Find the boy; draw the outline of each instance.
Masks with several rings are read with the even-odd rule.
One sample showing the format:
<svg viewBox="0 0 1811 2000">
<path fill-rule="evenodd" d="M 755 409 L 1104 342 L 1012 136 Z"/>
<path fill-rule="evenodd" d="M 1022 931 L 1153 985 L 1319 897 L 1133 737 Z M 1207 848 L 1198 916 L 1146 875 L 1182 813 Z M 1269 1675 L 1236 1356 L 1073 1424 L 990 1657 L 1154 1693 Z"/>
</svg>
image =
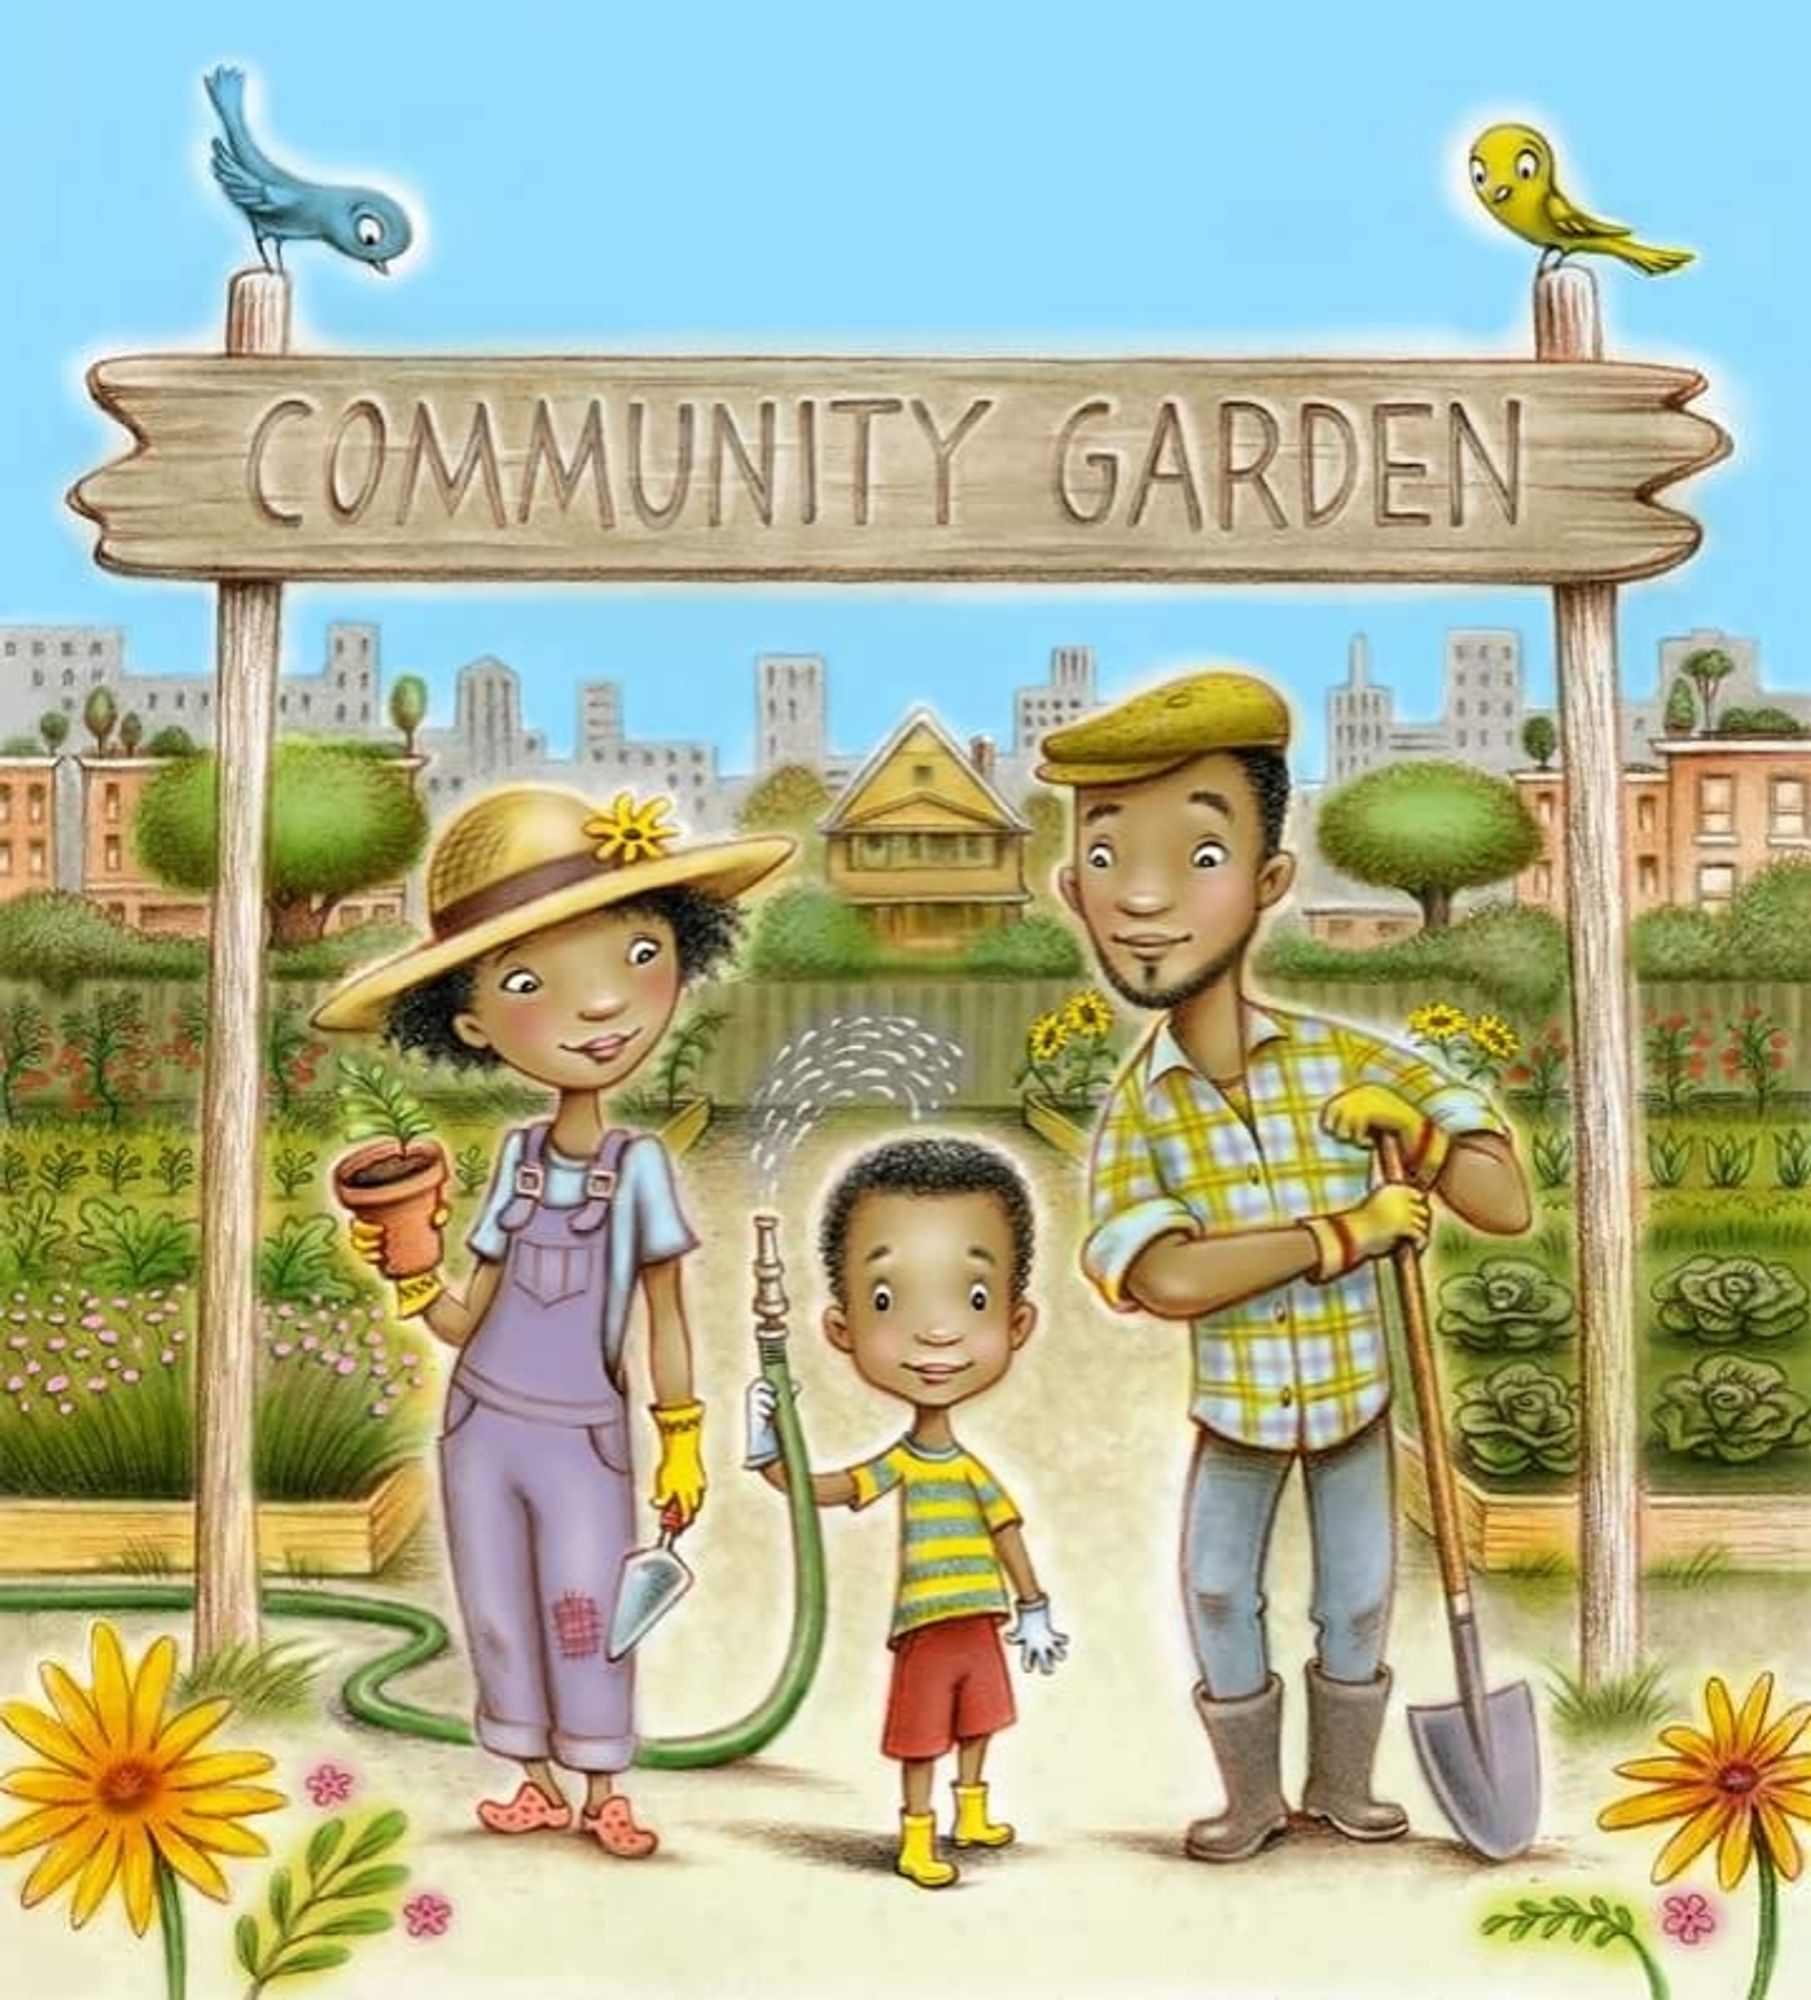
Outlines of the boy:
<svg viewBox="0 0 1811 2000">
<path fill-rule="evenodd" d="M 832 1300 L 824 1315 L 825 1333 L 868 1383 L 912 1405 L 912 1425 L 902 1440 L 860 1465 L 811 1478 L 816 1504 L 862 1508 L 897 1488 L 902 1498 L 901 1574 L 890 1640 L 895 1660 L 882 1751 L 901 1764 L 903 1799 L 897 1872 L 925 1889 L 949 1886 L 959 1871 L 936 1853 L 931 1788 L 937 1758 L 956 1750 L 954 1846 L 1003 1847 L 1015 1838 L 1012 1826 L 990 1820 L 983 1768 L 989 1739 L 1016 1718 L 999 1629 L 1008 1613 L 1007 1581 L 1016 1595 L 1017 1621 L 1006 1637 L 1021 1648 L 1021 1665 L 1050 1673 L 1066 1652 L 1026 1550 L 1017 1509 L 987 1469 L 956 1442 L 950 1411 L 1001 1381 L 1035 1326 L 1036 1308 L 1026 1295 L 1033 1253 L 1032 1207 L 1020 1176 L 1003 1157 L 970 1141 L 927 1137 L 891 1142 L 859 1158 L 832 1189 L 820 1227 L 820 1249 Z M 762 1379 L 747 1391 L 748 1463 L 784 1491 L 773 1387 Z"/>
<path fill-rule="evenodd" d="M 1303 1810 L 1355 1841 L 1391 1840 L 1408 1830 L 1402 1808 L 1371 1796 L 1371 1772 L 1391 1683 L 1384 1656 L 1396 1561 L 1387 1406 L 1391 1388 L 1377 1267 L 1400 1244 L 1426 1241 L 1434 1196 L 1474 1229 L 1515 1234 L 1529 1225 L 1527 1188 L 1504 1123 L 1484 1098 L 1408 1051 L 1344 1023 L 1252 1004 L 1244 992 L 1244 964 L 1262 916 L 1288 892 L 1295 863 L 1281 845 L 1288 798 L 1288 713 L 1275 690 L 1249 674 L 1214 670 L 1171 682 L 1045 736 L 1039 778 L 1074 791 L 1074 850 L 1059 884 L 1115 990 L 1156 1019 L 1103 1107 L 1090 1167 L 1091 1232 L 1081 1252 L 1085 1273 L 1111 1307 L 1191 1325 L 1195 1446 L 1183 1531 L 1184 1596 L 1201 1677 L 1195 1698 L 1228 1794 L 1225 1811 L 1188 1828 L 1185 1851 L 1202 1862 L 1242 1861 L 1288 1828 L 1279 1765 L 1282 1682 L 1270 1669 L 1264 1614 L 1264 1566 L 1276 1505 L 1293 1462 L 1302 1461 L 1312 1524 L 1317 1657 L 1307 1668 L 1310 1755 Z M 1374 1185 L 1373 1146 L 1386 1133 L 1399 1141 L 1413 1185 Z"/>
</svg>

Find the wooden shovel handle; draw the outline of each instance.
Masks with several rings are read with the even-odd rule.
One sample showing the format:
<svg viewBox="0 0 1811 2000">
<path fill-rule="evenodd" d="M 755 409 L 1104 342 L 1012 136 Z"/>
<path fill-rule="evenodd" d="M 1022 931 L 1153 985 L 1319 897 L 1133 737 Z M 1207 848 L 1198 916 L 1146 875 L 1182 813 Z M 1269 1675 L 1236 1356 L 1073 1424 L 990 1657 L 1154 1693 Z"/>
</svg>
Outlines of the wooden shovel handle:
<svg viewBox="0 0 1811 2000">
<path fill-rule="evenodd" d="M 1444 1587 L 1449 1600 L 1466 1597 L 1469 1587 L 1458 1490 L 1427 1307 L 1423 1273 L 1419 1253 L 1413 1244 L 1404 1242 L 1391 1253 L 1406 1340 L 1437 1550 Z M 1378 1148 L 1385 1180 L 1401 1183 L 1408 1180 L 1399 1139 L 1389 1132 L 1378 1136 Z"/>
</svg>

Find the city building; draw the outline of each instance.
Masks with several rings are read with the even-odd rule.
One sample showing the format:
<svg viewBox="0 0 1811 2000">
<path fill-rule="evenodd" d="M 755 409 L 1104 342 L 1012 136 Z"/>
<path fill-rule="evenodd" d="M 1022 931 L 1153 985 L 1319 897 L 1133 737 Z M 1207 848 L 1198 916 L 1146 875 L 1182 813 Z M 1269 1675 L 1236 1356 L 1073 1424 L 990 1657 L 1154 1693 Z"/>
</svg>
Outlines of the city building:
<svg viewBox="0 0 1811 2000">
<path fill-rule="evenodd" d="M 780 766 L 800 766 L 822 774 L 829 759 L 826 669 L 823 657 L 814 655 L 764 654 L 756 661 L 756 777 L 763 776 Z"/>
<path fill-rule="evenodd" d="M 1307 936 L 1317 941 L 1348 950 L 1360 950 L 1399 941 L 1418 932 L 1423 926 L 1419 909 L 1407 897 L 1393 901 L 1381 893 L 1372 901 L 1307 906 L 1302 913 Z"/>
<path fill-rule="evenodd" d="M 1030 899 L 1024 873 L 1029 826 L 999 793 L 992 780 L 993 749 L 983 738 L 963 752 L 928 711 L 914 710 L 856 773 L 822 822 L 827 885 L 861 911 L 883 942 L 896 949 L 953 952 L 984 928 L 1019 919 Z"/>
<path fill-rule="evenodd" d="M 59 869 L 59 845 L 66 806 L 57 777 L 58 758 L 47 756 L 0 756 L 0 903 L 30 892 L 48 890 L 62 885 Z"/>
<path fill-rule="evenodd" d="M 1396 720 L 1393 691 L 1371 680 L 1368 642 L 1361 633 L 1351 639 L 1346 680 L 1329 690 L 1326 706 L 1326 756 L 1329 783 L 1339 784 L 1386 763 L 1443 757 L 1505 776 L 1522 762 L 1521 733 L 1527 719 L 1520 634 L 1512 630 L 1465 628 L 1448 631 L 1444 644 L 1444 693 L 1442 713 L 1435 722 L 1411 724 Z"/>
<path fill-rule="evenodd" d="M 208 926 L 208 898 L 175 890 L 156 879 L 139 863 L 132 830 L 146 789 L 166 765 L 165 758 L 111 756 L 72 758 L 80 777 L 81 868 L 78 889 L 116 922 L 154 935 L 204 937 Z"/>
<path fill-rule="evenodd" d="M 1720 911 L 1756 872 L 1776 862 L 1811 858 L 1811 739 L 1683 737 L 1657 741 L 1649 747 L 1659 764 L 1631 767 L 1623 772 L 1624 896 L 1632 915 L 1670 903 Z M 1514 779 L 1543 833 L 1543 852 L 1516 880 L 1517 903 L 1565 913 L 1565 775 L 1559 771 L 1524 771 Z"/>
<path fill-rule="evenodd" d="M 1715 628 L 1701 628 L 1662 640 L 1657 651 L 1656 683 L 1650 694 L 1629 697 L 1624 710 L 1624 749 L 1626 762 L 1634 764 L 1649 760 L 1651 743 L 1665 734 L 1664 715 L 1666 699 L 1688 660 L 1697 652 L 1720 651 L 1730 660 L 1733 670 L 1716 688 L 1713 720 L 1734 709 L 1768 707 L 1790 715 L 1803 726 L 1811 726 L 1811 693 L 1769 690 L 1763 683 L 1759 641 Z M 1700 713 L 1695 726 L 1703 726 Z"/>
</svg>

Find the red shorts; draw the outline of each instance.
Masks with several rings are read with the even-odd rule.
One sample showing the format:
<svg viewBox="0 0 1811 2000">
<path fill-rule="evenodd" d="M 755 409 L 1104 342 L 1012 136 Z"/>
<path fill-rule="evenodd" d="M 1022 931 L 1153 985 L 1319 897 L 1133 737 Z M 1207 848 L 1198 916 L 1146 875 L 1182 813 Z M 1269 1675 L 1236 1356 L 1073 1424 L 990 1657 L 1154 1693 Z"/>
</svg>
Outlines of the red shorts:
<svg viewBox="0 0 1811 2000">
<path fill-rule="evenodd" d="M 1015 1722 L 1016 1712 L 996 1616 L 975 1615 L 936 1621 L 906 1633 L 896 1645 L 882 1751 L 891 1759 L 919 1761 L 947 1754 L 957 1741 L 990 1736 Z"/>
</svg>

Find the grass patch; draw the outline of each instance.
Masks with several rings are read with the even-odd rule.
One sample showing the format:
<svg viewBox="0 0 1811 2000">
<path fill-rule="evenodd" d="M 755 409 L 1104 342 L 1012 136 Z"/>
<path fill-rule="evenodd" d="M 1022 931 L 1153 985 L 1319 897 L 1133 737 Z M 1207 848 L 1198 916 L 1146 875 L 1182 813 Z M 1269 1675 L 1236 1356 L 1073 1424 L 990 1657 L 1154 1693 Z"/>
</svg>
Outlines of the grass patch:
<svg viewBox="0 0 1811 2000">
<path fill-rule="evenodd" d="M 1499 1574 L 1514 1581 L 1539 1583 L 1569 1581 L 1576 1576 L 1575 1566 L 1564 1556 L 1555 1551 L 1549 1551 L 1519 1556 L 1503 1567 Z"/>
<path fill-rule="evenodd" d="M 314 1688 L 326 1658 L 295 1641 L 289 1640 L 258 1647 L 234 1642 L 199 1661 L 178 1679 L 177 1694 L 184 1704 L 225 1697 L 231 1700 L 238 1714 L 261 1718 L 293 1717 L 310 1711 L 314 1705 Z"/>
<path fill-rule="evenodd" d="M 127 1543 L 109 1567 L 119 1574 L 148 1578 L 163 1578 L 174 1574 L 174 1565 L 167 1551 L 159 1545 L 140 1540 L 135 1540 Z"/>
<path fill-rule="evenodd" d="M 1629 1674 L 1614 1677 L 1593 1688 L 1587 1688 L 1580 1677 L 1564 1669 L 1554 1669 L 1548 1691 L 1554 1722 L 1567 1736 L 1583 1741 L 1624 1735 L 1656 1726 L 1677 1711 L 1679 1705 L 1658 1664 L 1648 1663 Z"/>
<path fill-rule="evenodd" d="M 1711 1545 L 1693 1551 L 1689 1556 L 1670 1558 L 1646 1570 L 1645 1574 L 1650 1582 L 1667 1587 L 1691 1588 L 1710 1583 L 1730 1573 L 1734 1566 L 1730 1550 L 1720 1545 Z"/>
</svg>

